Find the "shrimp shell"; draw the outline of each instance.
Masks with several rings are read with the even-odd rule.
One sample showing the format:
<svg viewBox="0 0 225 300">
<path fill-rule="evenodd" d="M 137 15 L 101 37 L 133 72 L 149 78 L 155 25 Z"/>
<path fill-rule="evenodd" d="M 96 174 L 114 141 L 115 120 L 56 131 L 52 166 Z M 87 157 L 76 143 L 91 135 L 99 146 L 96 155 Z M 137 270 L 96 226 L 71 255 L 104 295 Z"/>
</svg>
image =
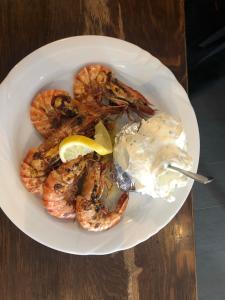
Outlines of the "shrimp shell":
<svg viewBox="0 0 225 300">
<path fill-rule="evenodd" d="M 88 104 L 88 96 L 92 96 L 92 106 L 99 106 L 99 109 L 106 109 L 114 111 L 113 113 L 120 113 L 124 111 L 133 111 L 141 117 L 149 116 L 154 114 L 154 110 L 151 104 L 142 94 L 123 83 L 113 76 L 111 69 L 102 65 L 96 64 L 91 64 L 93 65 L 88 65 L 82 68 L 75 77 L 74 82 L 74 96 L 80 101 Z"/>
<path fill-rule="evenodd" d="M 96 96 L 102 93 L 108 80 L 111 75 L 112 71 L 108 67 L 98 64 L 90 64 L 80 69 L 77 75 L 75 76 L 73 89 L 74 91 L 74 96 L 76 99 L 80 99 L 84 98 L 88 95 Z"/>
<path fill-rule="evenodd" d="M 128 203 L 128 194 L 124 192 L 119 199 L 116 207 L 114 211 L 110 212 L 104 205 L 102 200 L 100 199 L 102 195 L 104 180 L 102 178 L 101 164 L 97 162 L 92 165 L 88 170 L 87 176 L 84 181 L 82 192 L 76 199 L 76 218 L 81 227 L 89 231 L 100 231 L 107 230 L 116 225 L 121 219 L 124 213 Z"/>
<path fill-rule="evenodd" d="M 30 192 L 38 195 L 42 195 L 43 191 L 43 184 L 45 180 L 47 177 L 47 173 L 45 169 L 46 168 L 45 163 L 45 162 L 38 159 L 36 161 L 34 160 L 35 154 L 35 153 L 39 153 L 37 148 L 31 148 L 28 152 L 21 164 L 20 171 L 20 176 L 23 183 L 27 190 Z"/>
<path fill-rule="evenodd" d="M 78 158 L 60 166 L 57 170 L 52 171 L 49 175 L 44 185 L 43 203 L 48 213 L 53 216 L 58 218 L 69 219 L 75 219 L 75 204 L 76 196 L 79 191 L 78 182 L 84 173 L 87 165 L 88 160 L 87 156 L 85 157 L 79 156 Z"/>
<path fill-rule="evenodd" d="M 58 127 L 60 127 L 64 120 L 71 117 L 75 117 L 76 111 L 72 106 L 72 100 L 67 92 L 63 90 L 46 90 L 39 93 L 33 100 L 31 104 L 30 111 L 30 117 L 32 122 L 34 126 L 41 135 L 46 138 L 52 134 Z"/>
</svg>

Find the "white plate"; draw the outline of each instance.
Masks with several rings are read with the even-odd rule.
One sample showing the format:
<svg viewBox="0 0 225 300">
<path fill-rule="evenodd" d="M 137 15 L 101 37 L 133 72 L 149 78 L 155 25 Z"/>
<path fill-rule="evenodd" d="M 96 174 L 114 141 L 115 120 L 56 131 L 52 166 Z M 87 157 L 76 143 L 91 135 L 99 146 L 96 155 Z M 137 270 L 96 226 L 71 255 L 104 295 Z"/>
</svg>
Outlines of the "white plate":
<svg viewBox="0 0 225 300">
<path fill-rule="evenodd" d="M 187 134 L 189 145 L 189 151 L 195 161 L 193 171 L 197 170 L 199 155 L 199 138 L 198 127 L 195 115 L 187 95 L 172 73 L 157 59 L 147 52 L 136 46 L 127 42 L 117 39 L 99 36 L 78 36 L 57 41 L 49 44 L 35 51 L 26 57 L 12 69 L 0 87 L 0 136 L 1 140 L 0 155 L 1 166 L 0 171 L 0 200 L 1 208 L 13 223 L 21 230 L 35 240 L 49 247 L 65 252 L 84 255 L 91 254 L 106 254 L 132 247 L 144 241 L 156 233 L 168 223 L 177 213 L 185 201 L 191 189 L 193 182 L 189 181 L 187 186 L 176 192 L 176 201 L 170 204 L 163 199 L 154 200 L 146 196 L 131 194 L 126 214 L 120 223 L 109 231 L 97 233 L 92 233 L 81 229 L 76 223 L 60 221 L 47 215 L 40 200 L 25 190 L 19 178 L 19 169 L 20 163 L 27 150 L 40 142 L 40 138 L 34 129 L 29 119 L 29 105 L 34 94 L 41 89 L 49 87 L 64 88 L 71 91 L 72 85 L 72 76 L 82 65 L 90 63 L 100 63 L 108 65 L 114 70 L 117 76 L 129 85 L 137 89 L 154 103 L 156 107 L 181 119 Z"/>
</svg>

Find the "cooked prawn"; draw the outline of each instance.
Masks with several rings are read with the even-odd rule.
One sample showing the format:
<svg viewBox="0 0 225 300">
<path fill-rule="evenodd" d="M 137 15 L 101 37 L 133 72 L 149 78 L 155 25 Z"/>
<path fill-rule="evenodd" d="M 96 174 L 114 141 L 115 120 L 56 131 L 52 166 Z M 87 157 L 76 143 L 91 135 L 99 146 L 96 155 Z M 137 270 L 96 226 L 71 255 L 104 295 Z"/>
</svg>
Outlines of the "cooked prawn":
<svg viewBox="0 0 225 300">
<path fill-rule="evenodd" d="M 92 95 L 92 101 L 95 100 L 99 104 L 103 106 L 115 106 L 120 108 L 120 111 L 128 111 L 130 110 L 136 112 L 139 116 L 143 117 L 147 115 L 154 115 L 154 110 L 151 106 L 151 104 L 142 94 L 126 85 L 114 77 L 110 68 L 97 64 L 92 64 L 86 66 L 81 69 L 75 77 L 74 82 L 74 97 L 80 101 L 85 101 L 88 95 Z"/>
<path fill-rule="evenodd" d="M 114 211 L 110 212 L 105 206 L 101 198 L 102 198 L 104 182 L 103 176 L 102 167 L 100 162 L 95 162 L 88 168 L 86 177 L 85 177 L 81 195 L 78 195 L 76 199 L 76 218 L 81 227 L 90 231 L 101 231 L 109 229 L 120 221 L 124 213 L 127 206 L 128 200 L 128 193 L 123 193 L 118 202 L 116 207 Z"/>
<path fill-rule="evenodd" d="M 86 97 L 88 95 L 97 96 L 102 94 L 104 90 L 106 85 L 108 82 L 112 72 L 110 68 L 104 66 L 99 64 L 90 64 L 80 69 L 77 75 L 75 75 L 74 84 L 74 95 L 75 99 L 82 99 Z"/>
<path fill-rule="evenodd" d="M 73 104 L 72 99 L 66 91 L 62 90 L 56 90 L 46 90 L 39 93 L 33 100 L 31 104 L 30 111 L 30 117 L 32 122 L 34 126 L 40 134 L 44 136 L 45 138 L 49 136 L 58 128 L 59 128 L 66 119 L 73 117 L 77 115 L 77 111 Z"/>
<path fill-rule="evenodd" d="M 152 115 L 154 114 L 154 110 L 152 107 L 151 103 L 140 93 L 136 90 L 128 86 L 117 79 L 115 78 L 111 78 L 109 85 L 106 86 L 106 90 L 104 94 L 104 97 L 109 100 L 116 103 L 118 102 L 121 106 L 123 102 L 125 106 L 127 111 L 132 111 L 136 113 L 140 116 L 143 117 L 147 116 Z"/>
<path fill-rule="evenodd" d="M 87 95 L 86 97 L 82 99 L 82 102 L 77 102 L 77 100 L 74 100 L 74 103 L 76 103 L 80 115 L 87 115 L 98 118 L 100 117 L 102 119 L 109 116 L 110 115 L 119 115 L 123 112 L 125 107 L 124 103 L 120 104 L 121 103 L 110 105 L 109 103 L 105 104 L 102 102 L 101 97 L 97 96 Z"/>
<path fill-rule="evenodd" d="M 40 153 L 38 148 L 31 148 L 22 162 L 20 170 L 20 176 L 22 181 L 24 185 L 28 191 L 35 194 L 42 195 L 43 191 L 43 184 L 51 170 L 56 167 L 60 163 L 59 159 L 55 161 L 49 157 L 46 153 L 45 157 L 41 151 Z"/>
<path fill-rule="evenodd" d="M 41 152 L 45 152 L 55 147 L 66 137 L 72 135 L 78 134 L 83 135 L 90 137 L 93 137 L 95 132 L 95 124 L 101 119 L 94 116 L 89 116 L 85 117 L 78 115 L 78 116 L 72 119 L 67 120 L 57 131 L 53 132 L 51 136 L 47 139 L 38 147 Z"/>
<path fill-rule="evenodd" d="M 89 159 L 94 155 L 90 154 L 85 156 L 79 156 L 78 158 L 60 166 L 57 170 L 53 170 L 49 175 L 44 185 L 43 200 L 44 205 L 48 213 L 58 218 L 71 219 L 75 219 L 75 203 L 76 197 L 79 192 L 79 181 L 84 173 Z"/>
<path fill-rule="evenodd" d="M 84 118 L 79 116 L 65 122 L 57 131 L 53 132 L 51 136 L 46 140 L 41 143 L 37 148 L 32 148 L 28 153 L 25 158 L 22 162 L 20 172 L 21 179 L 24 185 L 28 191 L 41 195 L 43 190 L 43 184 L 49 173 L 54 169 L 58 167 L 61 163 L 59 156 L 59 144 L 62 140 L 64 138 L 70 135 L 77 134 L 82 134 L 93 138 L 94 132 L 94 127 L 95 123 L 99 120 L 94 117 L 88 117 Z"/>
</svg>

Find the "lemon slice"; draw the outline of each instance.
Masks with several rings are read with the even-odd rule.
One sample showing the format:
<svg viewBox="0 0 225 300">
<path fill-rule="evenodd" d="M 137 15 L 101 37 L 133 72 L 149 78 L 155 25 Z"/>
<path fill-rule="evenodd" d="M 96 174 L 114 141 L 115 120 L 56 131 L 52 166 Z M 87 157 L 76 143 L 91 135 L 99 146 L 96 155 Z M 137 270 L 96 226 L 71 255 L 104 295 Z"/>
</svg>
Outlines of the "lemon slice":
<svg viewBox="0 0 225 300">
<path fill-rule="evenodd" d="M 76 158 L 80 155 L 85 155 L 94 151 L 101 155 L 106 155 L 110 153 L 112 153 L 112 145 L 111 140 L 106 128 L 105 127 L 102 122 L 100 124 L 100 122 L 95 127 L 96 131 L 96 135 L 95 136 L 96 140 L 91 139 L 85 136 L 80 135 L 76 135 L 70 136 L 66 138 L 60 143 L 59 148 L 59 154 L 61 159 L 64 163 L 71 160 Z"/>
<path fill-rule="evenodd" d="M 107 154 L 112 153 L 112 144 L 111 139 L 109 133 L 104 125 L 102 121 L 99 121 L 97 125 L 95 127 L 95 141 L 99 144 L 101 145 L 106 149 L 107 153 Z M 102 155 L 104 155 L 103 153 Z"/>
</svg>

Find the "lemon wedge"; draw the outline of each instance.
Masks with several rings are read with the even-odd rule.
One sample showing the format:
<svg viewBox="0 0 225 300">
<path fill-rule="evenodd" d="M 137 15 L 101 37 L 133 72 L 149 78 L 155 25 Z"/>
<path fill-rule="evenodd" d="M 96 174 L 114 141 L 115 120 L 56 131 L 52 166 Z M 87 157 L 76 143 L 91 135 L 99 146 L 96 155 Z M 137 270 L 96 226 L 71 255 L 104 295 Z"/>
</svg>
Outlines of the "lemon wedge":
<svg viewBox="0 0 225 300">
<path fill-rule="evenodd" d="M 96 142 L 104 147 L 107 153 L 106 154 L 112 153 L 113 148 L 112 145 L 111 139 L 108 131 L 104 125 L 102 121 L 99 121 L 97 125 L 95 127 L 95 140 Z M 104 154 L 98 153 L 101 155 L 106 155 Z"/>
<path fill-rule="evenodd" d="M 76 158 L 80 155 L 85 155 L 94 151 L 101 155 L 106 155 L 112 153 L 112 145 L 110 137 L 108 132 L 103 123 L 101 121 L 96 125 L 95 130 L 95 140 L 89 138 L 85 136 L 79 135 L 75 135 L 67 137 L 60 143 L 59 148 L 59 154 L 61 159 L 64 163 Z"/>
</svg>

